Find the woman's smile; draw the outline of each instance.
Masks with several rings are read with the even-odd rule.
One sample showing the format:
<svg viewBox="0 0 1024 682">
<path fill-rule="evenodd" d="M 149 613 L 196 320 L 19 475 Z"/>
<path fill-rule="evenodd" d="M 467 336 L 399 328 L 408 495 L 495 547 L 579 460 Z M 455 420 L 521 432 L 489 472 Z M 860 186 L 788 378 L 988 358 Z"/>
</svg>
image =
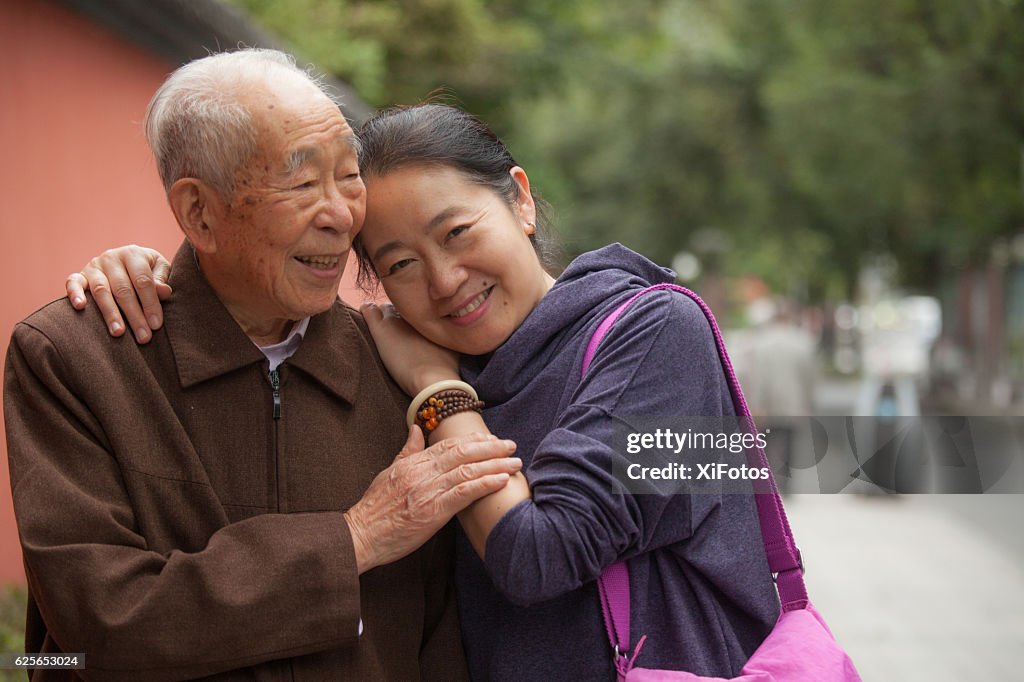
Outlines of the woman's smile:
<svg viewBox="0 0 1024 682">
<path fill-rule="evenodd" d="M 494 287 L 493 285 L 476 296 L 467 304 L 452 312 L 448 316 L 454 324 L 462 326 L 468 326 L 482 317 L 486 312 L 489 306 L 485 305 L 489 299 Z"/>
</svg>

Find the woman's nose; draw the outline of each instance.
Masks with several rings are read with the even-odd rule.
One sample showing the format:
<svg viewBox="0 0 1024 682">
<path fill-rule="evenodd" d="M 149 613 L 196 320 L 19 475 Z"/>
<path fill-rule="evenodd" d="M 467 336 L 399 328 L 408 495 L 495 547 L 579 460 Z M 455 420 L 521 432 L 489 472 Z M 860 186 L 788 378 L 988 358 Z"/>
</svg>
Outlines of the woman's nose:
<svg viewBox="0 0 1024 682">
<path fill-rule="evenodd" d="M 430 270 L 428 287 L 430 296 L 434 299 L 441 299 L 448 298 L 457 294 L 459 289 L 466 280 L 467 276 L 466 270 L 452 259 L 445 258 L 430 266 Z"/>
</svg>

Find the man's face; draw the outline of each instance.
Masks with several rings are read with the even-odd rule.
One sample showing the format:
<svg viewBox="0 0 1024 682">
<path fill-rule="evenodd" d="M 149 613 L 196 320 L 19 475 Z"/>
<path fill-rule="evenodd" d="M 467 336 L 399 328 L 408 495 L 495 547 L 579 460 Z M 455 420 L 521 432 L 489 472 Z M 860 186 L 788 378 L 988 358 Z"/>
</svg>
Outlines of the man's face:
<svg viewBox="0 0 1024 682">
<path fill-rule="evenodd" d="M 217 245 L 214 252 L 201 255 L 203 270 L 235 317 L 251 336 L 274 334 L 282 323 L 326 311 L 334 302 L 351 243 L 361 227 L 365 212 L 365 188 L 359 173 L 355 136 L 335 104 L 311 85 L 294 76 L 286 75 L 246 94 L 243 100 L 253 115 L 259 147 L 255 156 L 237 175 L 235 191 L 229 202 L 213 202 L 211 228 Z"/>
</svg>

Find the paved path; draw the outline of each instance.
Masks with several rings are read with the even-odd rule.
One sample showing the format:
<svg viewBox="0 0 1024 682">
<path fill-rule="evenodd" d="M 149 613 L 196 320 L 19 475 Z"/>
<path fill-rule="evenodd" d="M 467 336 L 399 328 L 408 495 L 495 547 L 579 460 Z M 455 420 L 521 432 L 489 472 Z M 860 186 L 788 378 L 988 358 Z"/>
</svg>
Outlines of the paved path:
<svg viewBox="0 0 1024 682">
<path fill-rule="evenodd" d="M 1024 533 L 1024 496 L 1014 495 L 860 497 L 852 495 L 798 495 L 785 498 L 795 536 L 806 559 L 808 592 L 837 637 L 850 654 L 866 682 L 885 681 L 910 682 L 1016 680 L 1024 679 L 1020 657 L 1024 650 L 1024 544 L 1018 540 Z"/>
<path fill-rule="evenodd" d="M 805 558 L 809 594 L 867 682 L 959 682 L 1024 680 L 1024 560 L 1024 495 L 941 495 L 865 496 L 841 495 L 789 495 L 786 505 L 796 537 Z M 817 386 L 817 414 L 851 414 L 857 393 L 856 381 L 830 378 Z"/>
</svg>

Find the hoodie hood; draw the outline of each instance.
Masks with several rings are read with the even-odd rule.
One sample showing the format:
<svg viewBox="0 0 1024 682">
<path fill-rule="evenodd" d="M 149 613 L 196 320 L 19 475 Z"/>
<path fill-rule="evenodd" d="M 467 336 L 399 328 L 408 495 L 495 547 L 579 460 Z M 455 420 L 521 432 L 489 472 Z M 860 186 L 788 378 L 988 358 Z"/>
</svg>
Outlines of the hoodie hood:
<svg viewBox="0 0 1024 682">
<path fill-rule="evenodd" d="M 483 401 L 489 405 L 500 404 L 516 393 L 571 343 L 576 334 L 598 316 L 603 319 L 627 294 L 655 284 L 675 281 L 673 270 L 659 266 L 643 256 L 617 242 L 592 252 L 586 253 L 573 260 L 519 328 L 498 348 L 486 356 L 463 356 L 460 367 L 463 378 L 474 386 Z"/>
</svg>

